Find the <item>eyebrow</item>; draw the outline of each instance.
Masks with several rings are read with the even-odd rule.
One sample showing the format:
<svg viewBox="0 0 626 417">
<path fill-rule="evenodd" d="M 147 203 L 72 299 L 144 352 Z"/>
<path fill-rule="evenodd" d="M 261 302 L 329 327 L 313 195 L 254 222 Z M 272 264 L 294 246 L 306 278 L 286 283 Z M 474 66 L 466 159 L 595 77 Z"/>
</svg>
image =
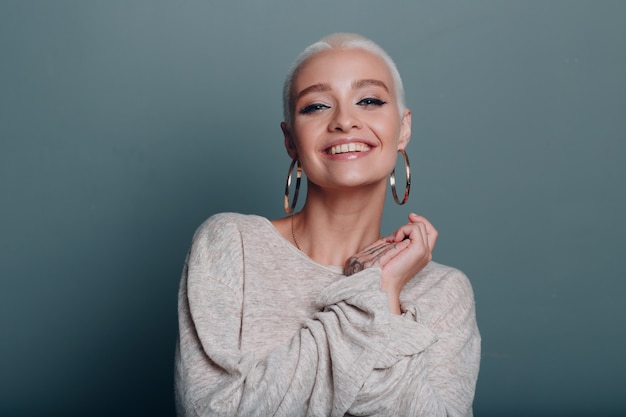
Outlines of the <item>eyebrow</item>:
<svg viewBox="0 0 626 417">
<path fill-rule="evenodd" d="M 331 89 L 330 85 L 326 83 L 319 83 L 310 86 L 304 89 L 298 93 L 296 97 L 296 101 L 302 97 L 302 96 L 315 92 L 321 92 L 330 91 Z"/>
<path fill-rule="evenodd" d="M 362 88 L 370 86 L 376 86 L 381 87 L 387 91 L 388 92 L 390 91 L 389 90 L 385 83 L 379 80 L 375 79 L 365 79 L 361 80 L 357 80 L 352 83 L 352 88 L 357 89 Z"/>
<path fill-rule="evenodd" d="M 308 94 L 315 92 L 325 92 L 331 90 L 331 86 L 327 83 L 320 83 L 309 86 L 298 93 L 295 99 L 296 101 L 302 97 Z M 352 83 L 352 89 L 358 89 L 370 86 L 376 86 L 384 88 L 388 93 L 389 90 L 385 83 L 379 80 L 375 79 L 364 79 L 360 80 L 357 80 Z"/>
</svg>

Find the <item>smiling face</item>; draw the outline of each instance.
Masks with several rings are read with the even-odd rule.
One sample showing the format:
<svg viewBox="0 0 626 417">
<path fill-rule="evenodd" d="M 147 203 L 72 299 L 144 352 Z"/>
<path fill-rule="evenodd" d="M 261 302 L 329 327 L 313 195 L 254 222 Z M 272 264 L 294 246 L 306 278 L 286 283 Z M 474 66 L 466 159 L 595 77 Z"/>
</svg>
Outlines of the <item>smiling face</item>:
<svg viewBox="0 0 626 417">
<path fill-rule="evenodd" d="M 299 159 L 310 182 L 318 186 L 335 188 L 349 186 L 367 185 L 384 181 L 395 165 L 398 149 L 404 149 L 410 138 L 410 113 L 407 109 L 400 115 L 392 76 L 385 62 L 375 54 L 362 49 L 341 49 L 335 48 L 320 52 L 308 59 L 299 69 L 293 83 L 292 92 L 294 105 L 292 126 L 282 125 L 287 149 L 291 157 Z"/>
</svg>

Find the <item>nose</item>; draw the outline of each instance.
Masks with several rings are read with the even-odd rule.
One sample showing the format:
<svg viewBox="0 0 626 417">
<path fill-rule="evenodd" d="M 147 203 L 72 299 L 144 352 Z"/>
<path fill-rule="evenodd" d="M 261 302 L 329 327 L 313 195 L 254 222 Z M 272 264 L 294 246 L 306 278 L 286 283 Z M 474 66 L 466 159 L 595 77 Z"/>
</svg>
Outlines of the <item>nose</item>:
<svg viewBox="0 0 626 417">
<path fill-rule="evenodd" d="M 339 131 L 346 132 L 354 128 L 360 128 L 361 126 L 360 116 L 357 114 L 356 109 L 352 109 L 351 106 L 340 105 L 336 105 L 331 119 L 329 122 L 329 131 Z"/>
</svg>

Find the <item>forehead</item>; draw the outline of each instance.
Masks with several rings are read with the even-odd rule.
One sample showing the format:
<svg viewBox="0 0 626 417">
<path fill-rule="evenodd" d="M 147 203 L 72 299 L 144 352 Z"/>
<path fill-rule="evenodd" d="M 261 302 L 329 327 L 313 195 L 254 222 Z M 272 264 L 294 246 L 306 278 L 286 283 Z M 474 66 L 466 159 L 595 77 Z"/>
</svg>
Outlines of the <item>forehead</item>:
<svg viewBox="0 0 626 417">
<path fill-rule="evenodd" d="M 328 84 L 332 87 L 346 84 L 358 80 L 374 79 L 382 81 L 388 87 L 389 91 L 393 91 L 393 77 L 386 62 L 380 57 L 372 52 L 366 50 L 353 48 L 348 49 L 342 48 L 335 48 L 319 52 L 308 59 L 302 64 L 297 73 L 293 83 L 293 93 L 297 94 L 301 90 L 315 84 Z"/>
</svg>

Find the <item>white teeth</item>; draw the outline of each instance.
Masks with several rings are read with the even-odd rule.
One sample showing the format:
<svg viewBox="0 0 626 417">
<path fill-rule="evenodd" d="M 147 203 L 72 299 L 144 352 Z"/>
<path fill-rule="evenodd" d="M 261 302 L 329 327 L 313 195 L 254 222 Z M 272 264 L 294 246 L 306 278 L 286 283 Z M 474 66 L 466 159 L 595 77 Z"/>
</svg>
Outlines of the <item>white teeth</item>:
<svg viewBox="0 0 626 417">
<path fill-rule="evenodd" d="M 336 145 L 330 148 L 330 154 L 334 155 L 343 153 L 352 152 L 362 152 L 370 150 L 370 146 L 363 143 L 351 143 L 347 144 Z"/>
</svg>

